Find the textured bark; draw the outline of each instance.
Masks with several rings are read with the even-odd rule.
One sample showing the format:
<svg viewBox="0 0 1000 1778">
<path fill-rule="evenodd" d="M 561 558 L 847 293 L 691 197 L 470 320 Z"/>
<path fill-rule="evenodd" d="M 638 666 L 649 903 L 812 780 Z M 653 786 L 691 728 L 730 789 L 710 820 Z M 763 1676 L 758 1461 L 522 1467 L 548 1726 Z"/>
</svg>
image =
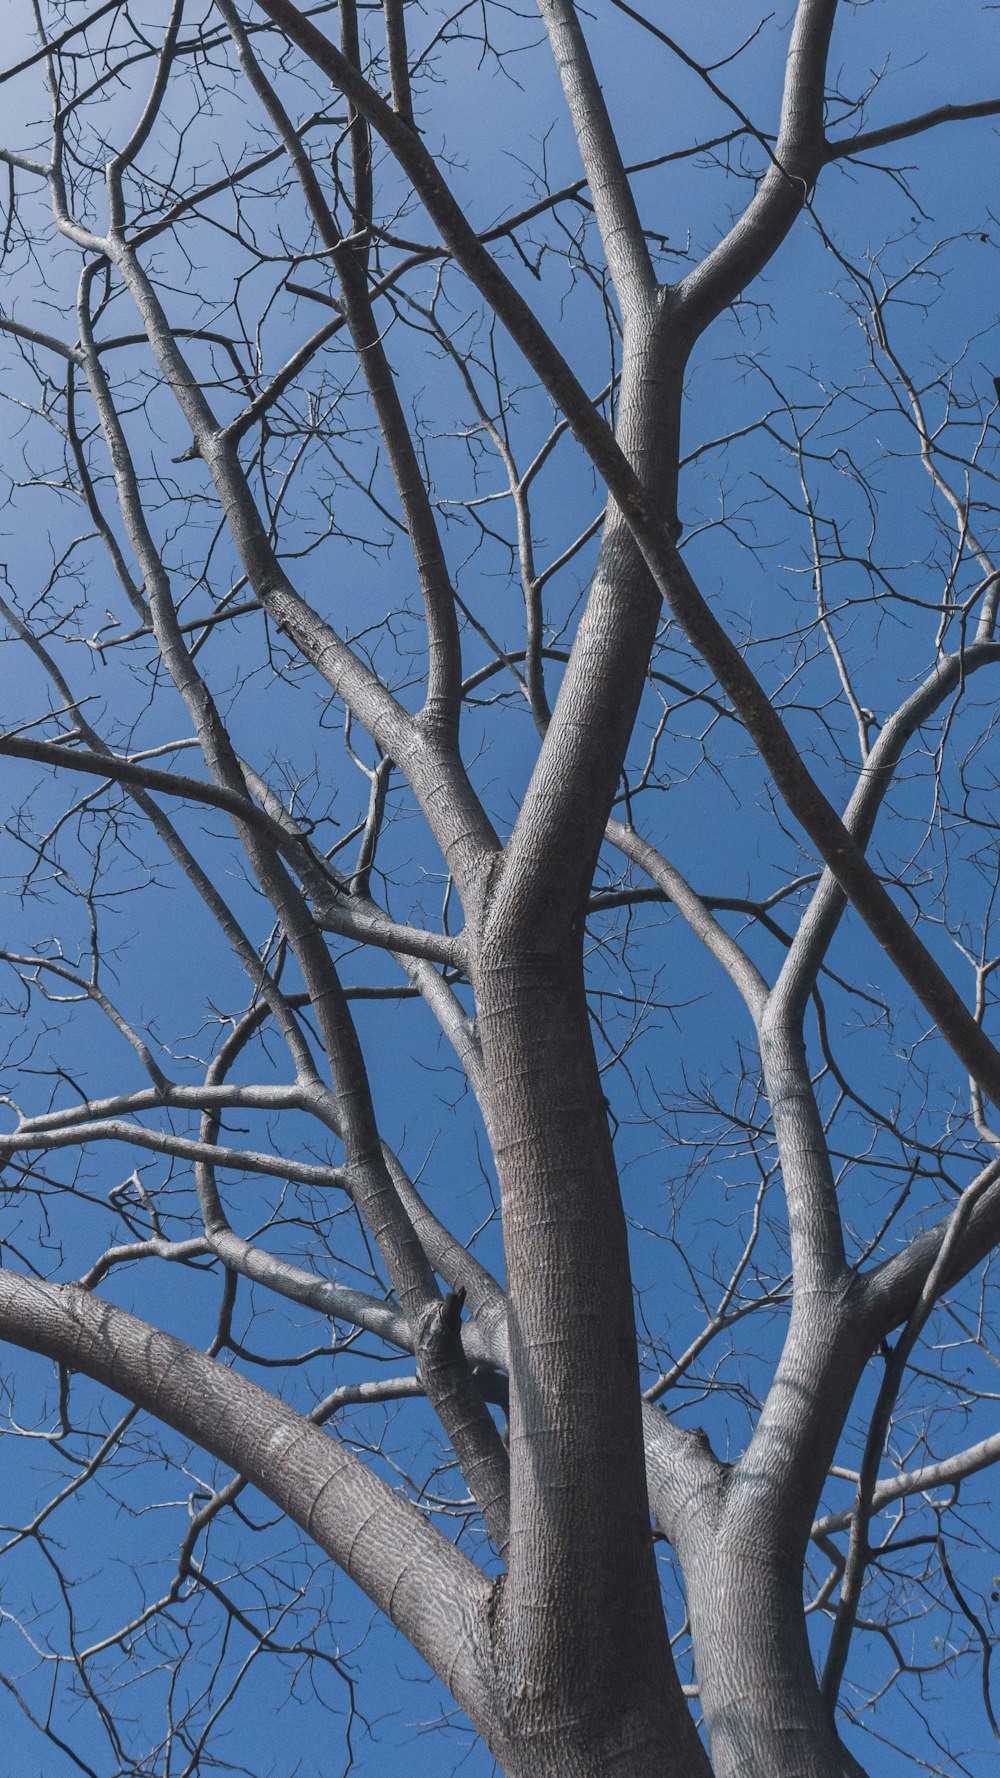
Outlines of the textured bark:
<svg viewBox="0 0 1000 1778">
<path fill-rule="evenodd" d="M 982 1171 L 957 1208 L 867 1275 L 850 1269 L 838 1197 L 825 1087 L 817 1098 L 805 1021 L 841 917 L 852 904 L 974 1081 L 973 1136 L 984 1134 L 984 1094 L 1000 1105 L 1000 1073 L 983 991 L 974 1013 L 868 854 L 878 813 L 910 741 L 1000 655 L 994 639 L 999 587 L 922 421 L 917 457 L 984 573 L 976 639 L 943 654 L 958 560 L 941 607 L 936 664 L 883 725 L 861 707 L 843 667 L 863 760 L 842 818 L 754 670 L 759 634 L 701 589 L 677 547 L 683 380 L 690 353 L 714 321 L 774 259 L 830 162 L 959 118 L 998 115 L 1000 100 L 937 110 L 830 144 L 823 132 L 837 0 L 798 0 L 789 24 L 781 116 L 735 131 L 761 150 L 760 179 L 719 230 L 701 216 L 695 232 L 719 242 L 661 284 L 665 219 L 643 216 L 589 48 L 580 0 L 537 0 L 583 175 L 568 192 L 592 217 L 601 248 L 588 268 L 606 297 L 613 336 L 610 382 L 597 401 L 573 367 L 579 341 L 545 327 L 528 281 L 502 268 L 525 219 L 539 218 L 545 200 L 482 234 L 451 188 L 412 89 L 406 0 L 384 0 L 384 60 L 355 0 L 307 12 L 291 0 L 217 0 L 197 51 L 232 56 L 231 71 L 297 191 L 306 235 L 291 251 L 281 282 L 280 300 L 299 294 L 333 306 L 337 317 L 261 386 L 264 344 L 233 419 L 230 387 L 204 371 L 204 346 L 247 344 L 175 323 L 170 255 L 146 254 L 171 224 L 227 190 L 239 196 L 240 169 L 156 219 L 155 184 L 140 161 L 180 62 L 181 0 L 154 49 L 151 93 L 124 145 L 88 170 L 76 132 L 83 57 L 54 79 L 50 164 L 8 156 L 13 173 L 49 185 L 54 242 L 81 255 L 76 343 L 0 316 L 0 327 L 69 374 L 67 474 L 76 462 L 82 496 L 158 665 L 182 698 L 209 782 L 115 752 L 40 635 L 18 613 L 20 590 L 0 614 L 51 682 L 60 745 L 33 732 L 0 736 L 0 753 L 109 781 L 150 823 L 215 919 L 251 982 L 251 1008 L 209 1066 L 205 1088 L 175 1087 L 99 986 L 97 903 L 89 899 L 95 974 L 88 984 L 65 963 L 66 951 L 6 958 L 31 975 L 29 1000 L 48 969 L 91 997 L 133 1044 L 153 1085 L 53 1108 L 0 1135 L 0 1161 L 112 1142 L 193 1164 L 201 1233 L 172 1242 L 152 1217 L 153 1234 L 104 1253 L 82 1287 L 0 1271 L 0 1336 L 121 1393 L 261 1490 L 339 1565 L 426 1659 L 511 1778 L 861 1778 L 833 1717 L 842 1661 L 817 1680 L 801 1593 L 809 1539 L 865 1365 L 901 1320 L 849 1513 L 826 1515 L 852 1541 L 833 1641 L 845 1658 L 871 1553 L 870 1511 L 921 1487 L 968 1476 L 995 1448 L 984 1438 L 961 1457 L 878 1481 L 900 1374 L 941 1290 L 997 1244 L 1000 1162 Z M 584 978 L 584 921 L 590 907 L 622 906 L 654 891 L 594 885 L 603 845 L 642 870 L 742 996 L 741 1018 L 758 1044 L 765 1113 L 747 1144 L 769 1144 L 772 1130 L 786 1213 L 775 1244 L 780 1263 L 748 1288 L 772 1162 L 723 1302 L 642 1401 L 628 1232 Z M 491 1542 L 483 1567 L 311 1420 L 228 1366 L 119 1311 L 92 1294 L 116 1264 L 151 1256 L 226 1268 L 218 1352 L 231 1337 L 236 1276 L 415 1361 L 415 1372 L 357 1399 L 424 1398 Z M 378 755 L 353 870 L 238 752 L 181 593 L 161 497 L 211 508 L 257 610 Z M 638 798 L 615 799 L 640 750 L 636 717 L 651 673 L 675 687 L 661 666 L 664 623 L 705 685 L 680 694 L 733 723 L 822 864 L 791 887 L 807 905 L 790 935 L 764 903 L 703 895 L 631 825 Z M 353 351 L 350 374 L 312 439 L 365 399 L 377 444 L 368 488 L 384 520 L 378 457 L 390 473 L 425 625 L 426 670 L 419 700 L 409 616 L 391 672 L 363 593 L 341 634 L 306 597 L 266 445 L 269 410 L 302 379 L 315 350 Z M 452 1045 L 483 1119 L 500 1188 L 506 1275 L 502 1286 L 426 1204 L 385 1142 L 359 1036 L 327 939 L 328 933 L 392 954 Z M 425 417 L 394 369 L 394 324 L 411 304 L 432 349 L 451 349 L 485 436 L 503 461 L 516 518 L 528 646 L 509 654 L 463 599 Z M 740 1317 L 785 1304 L 784 1242 L 790 1247 L 791 1311 L 779 1359 L 747 1449 L 728 1465 L 703 1435 L 671 1423 L 669 1390 Z M 348 1195 L 369 1248 L 371 1294 L 245 1239 L 229 1221 L 223 1169 Z M 462 748 L 463 703 L 473 683 L 513 668 L 541 741 L 508 841 Z M 527 489 L 565 430 L 607 492 L 606 512 L 544 571 Z M 391 917 L 407 874 L 390 869 L 378 843 L 384 821 L 420 812 L 466 927 L 457 937 Z M 272 936 L 252 937 L 153 797 L 169 795 L 230 817 L 255 892 L 265 903 Z M 197 493 L 175 496 L 158 435 L 132 455 L 140 407 L 114 383 L 112 304 L 131 303 L 157 401 L 174 400 Z M 403 283 L 406 266 L 446 265 L 484 304 L 497 387 L 496 411 L 481 400 L 465 321 L 449 340 L 438 312 Z M 344 1147 L 340 1165 L 221 1145 L 226 1111 L 292 1112 Z M 671 1540 L 687 1592 L 706 1752 L 674 1669 L 650 1520 Z M 501 385 L 518 353 L 556 427 L 528 468 Z M 285 1044 L 293 1085 L 231 1086 L 226 1080 L 247 1036 L 269 1019 Z M 564 572 L 604 523 L 592 585 L 561 631 L 541 595 L 549 575 Z M 342 138 L 324 150 L 299 112 L 309 60 Z M 744 913 L 789 946 L 772 987 L 765 947 L 720 924 L 719 911 Z M 649 753 L 641 789 L 670 790 L 665 715 Z M 497 658 L 466 680 L 467 623 Z M 710 70 L 642 19 L 735 112 Z M 339 277 L 339 298 L 300 285 L 285 270 Z M 199 1140 L 173 1131 L 171 1110 L 201 1112 Z M 566 262 L 575 280 L 594 229 L 582 227 Z M 119 507 L 111 521 L 97 501 L 109 464 Z M 56 415 L 56 385 L 45 382 L 40 417 Z M 260 453 L 241 457 L 241 442 L 261 424 Z M 405 780 L 407 801 L 393 810 L 390 780 Z"/>
<path fill-rule="evenodd" d="M 759 1550 L 754 1537 L 727 1523 L 724 1513 L 714 1535 L 685 1565 L 701 1701 L 716 1778 L 860 1778 L 862 1769 L 842 1744 L 818 1687 L 802 1609 L 801 1572 L 776 1572 L 774 1563 Z"/>
<path fill-rule="evenodd" d="M 498 1172 L 504 1199 L 511 1387 L 511 1566 L 495 1612 L 495 1644 L 500 1680 L 509 1697 L 510 1731 L 522 1752 L 510 1771 L 527 1774 L 704 1773 L 708 1768 L 674 1673 L 659 1596 L 647 1500 L 626 1230 L 601 1085 L 589 1033 L 579 946 L 564 955 L 514 950 L 505 934 L 484 945 L 476 983 Z"/>
<path fill-rule="evenodd" d="M 661 1511 L 671 1526 L 685 1577 L 701 1702 L 716 1778 L 857 1778 L 862 1769 L 843 1746 L 821 1693 L 807 1634 L 801 1577 L 814 1512 L 869 1349 L 860 1330 L 859 1291 L 847 1286 L 800 1296 L 794 1308 L 779 1368 L 749 1449 L 734 1467 L 717 1466 L 679 1508 L 676 1483 L 664 1478 Z"/>
<path fill-rule="evenodd" d="M 528 1773 L 703 1773 L 709 1769 L 673 1668 L 659 1591 L 650 1526 L 627 1234 L 605 1100 L 590 1034 L 582 961 L 583 911 L 635 717 L 661 609 L 655 584 L 621 514 L 611 510 L 589 598 L 538 762 L 510 841 L 487 889 L 473 968 L 492 1145 L 503 1202 L 511 1398 L 511 1561 L 496 1613 L 496 1651 L 501 1684 L 509 1690 L 511 1727 Z M 618 431 L 630 459 L 670 507 L 676 498 L 676 430 L 683 360 L 659 303 L 643 308 L 626 329 Z"/>
<path fill-rule="evenodd" d="M 487 1716 L 488 1690 L 481 1660 L 481 1634 L 486 1587 L 479 1571 L 397 1494 L 372 1474 L 350 1451 L 262 1389 L 197 1350 L 73 1286 L 51 1286 L 0 1269 L 0 1337 L 95 1378 L 195 1442 L 259 1488 L 306 1531 L 396 1623 L 449 1685 L 474 1722 Z"/>
</svg>

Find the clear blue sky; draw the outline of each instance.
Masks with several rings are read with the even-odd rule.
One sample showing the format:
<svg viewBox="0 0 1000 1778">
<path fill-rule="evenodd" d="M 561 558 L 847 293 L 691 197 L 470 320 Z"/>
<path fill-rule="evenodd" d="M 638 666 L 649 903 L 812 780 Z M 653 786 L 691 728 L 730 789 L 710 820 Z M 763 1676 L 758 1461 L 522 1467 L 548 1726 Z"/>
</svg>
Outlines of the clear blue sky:
<svg viewBox="0 0 1000 1778">
<path fill-rule="evenodd" d="M 871 709 L 889 709 L 927 657 L 928 619 L 908 607 L 886 616 L 860 563 L 868 526 L 892 587 L 929 604 L 939 597 L 942 542 L 891 400 L 878 407 L 843 255 L 862 269 L 874 253 L 891 276 L 945 234 L 956 244 L 903 292 L 895 312 L 902 349 L 922 380 L 961 356 L 957 400 L 990 402 L 997 349 L 997 229 L 982 221 L 995 190 L 996 129 L 976 122 L 894 150 L 886 164 L 921 167 L 910 191 L 881 171 L 828 170 L 814 208 L 741 308 L 703 340 L 691 368 L 685 451 L 757 421 L 786 398 L 814 418 L 834 388 L 843 392 L 818 429 L 817 506 L 843 516 L 844 556 L 829 580 Z M 680 1352 L 704 1319 L 683 1258 L 697 1249 L 705 1290 L 739 1245 L 758 1180 L 749 1142 L 718 1136 L 707 1086 L 745 1106 L 741 1050 L 750 1040 L 729 990 L 707 980 L 702 953 L 651 909 L 631 917 L 630 955 L 651 1005 L 636 1045 L 609 1075 L 649 1360 Z M 842 798 L 850 736 L 828 655 L 810 642 L 795 659 L 785 642 L 798 601 L 813 597 L 794 473 L 771 435 L 756 429 L 726 454 L 698 456 L 683 477 L 681 503 L 691 564 L 720 610 L 756 637 L 755 664 L 771 690 L 785 685 L 790 724 L 831 795 Z M 580 175 L 556 80 L 532 22 L 497 14 L 500 65 L 471 42 L 446 56 L 447 83 L 426 88 L 422 121 L 428 144 L 451 155 L 456 189 L 481 227 L 531 201 L 542 164 L 553 187 Z M 105 909 L 121 999 L 163 1046 L 177 1078 L 195 1078 L 216 1017 L 245 1000 L 241 972 L 190 895 L 170 885 L 161 849 L 139 828 L 122 833 L 111 879 L 144 890 Z M 761 771 L 723 723 L 708 726 L 697 711 L 670 727 L 664 783 L 642 806 L 699 889 L 767 895 L 803 868 L 797 841 L 772 818 Z M 152 1429 L 149 1465 L 109 1470 L 105 1492 L 84 1488 L 53 1525 L 76 1585 L 74 1608 L 95 1640 L 168 1582 L 191 1491 L 210 1482 L 211 1464 L 194 1452 L 166 1471 Z M 491 1758 L 456 1729 L 438 1732 L 449 1701 L 345 1580 L 331 1581 L 317 1557 L 304 1610 L 322 1636 L 332 1623 L 370 1726 L 354 1725 L 355 1770 L 366 1778 L 492 1770 Z M 489 1216 L 489 1173 L 453 1067 L 411 1004 L 390 1015 L 375 1001 L 357 1008 L 385 1133 L 468 1235 Z M 995 8 L 888 1 L 842 8 L 831 65 L 836 92 L 852 96 L 889 69 L 866 114 L 870 126 L 943 102 L 988 97 L 997 73 Z M 357 816 L 358 778 L 318 697 L 272 678 L 258 630 L 205 654 L 240 747 L 257 760 L 289 757 L 346 832 Z M 345 1683 L 264 1658 L 228 1713 L 223 1753 L 261 1778 L 326 1778 L 344 1766 Z M 606 2 L 588 29 L 628 160 L 639 162 L 730 130 L 733 113 Z M 832 993 L 845 1066 L 915 1135 L 938 1133 L 950 1083 L 933 1055 L 925 1104 L 907 1082 L 902 1053 L 921 1033 L 905 995 L 852 925 L 834 961 L 900 1014 L 889 1038 L 882 1016 Z M 700 158 L 636 175 L 644 222 L 665 236 L 664 275 L 713 243 L 752 188 Z M 303 590 L 364 627 L 386 612 L 385 534 L 360 496 L 339 488 L 337 523 L 370 547 L 332 538 L 295 565 Z M 93 1009 L 47 1009 L 42 1034 L 29 1040 L 13 999 L 6 1091 L 18 1069 L 26 1104 L 45 1103 L 50 1059 L 73 1054 L 75 1083 L 97 1095 L 121 1078 L 121 1049 Z M 80 645 L 63 652 L 111 739 L 152 747 L 187 731 L 180 707 L 113 659 L 99 670 Z M 734 1450 L 746 1434 L 746 1401 L 772 1361 L 778 1324 L 757 1317 L 747 1342 L 693 1376 L 682 1414 Z M 110 1148 L 89 1156 L 70 1196 L 71 1169 L 56 1169 L 45 1265 L 73 1277 L 97 1250 L 90 1205 L 127 1177 L 135 1158 Z M 65 1617 L 43 1561 L 32 1548 L 11 1554 L 0 1600 L 25 1628 L 0 1615 L 0 1671 L 25 1674 L 35 1644 L 65 1647 Z M 600 307 L 550 252 L 540 282 L 506 250 L 510 266 L 591 387 L 600 388 L 607 356 Z M 465 448 L 440 438 L 462 410 L 454 381 L 396 325 L 388 334 L 408 398 L 419 404 L 442 491 L 471 492 Z M 55 493 L 17 495 L 4 519 L 7 574 L 23 606 L 39 591 L 72 521 Z M 502 549 L 476 540 L 456 514 L 445 539 L 461 589 L 492 633 L 516 647 L 521 607 Z M 210 1339 L 218 1302 L 200 1279 L 169 1268 L 114 1276 L 107 1293 L 196 1342 Z M 511 818 L 536 745 L 526 717 L 470 719 L 484 746 L 473 772 L 501 828 Z M 595 514 L 601 497 L 573 453 L 558 452 L 544 476 L 535 515 L 541 560 L 552 560 Z M 762 131 L 775 128 L 787 7 L 718 79 Z M 173 313 L 197 320 L 243 265 L 225 234 L 204 235 L 192 257 L 163 260 Z M 970 1659 L 966 1680 L 933 1713 L 944 1768 L 985 1778 L 992 1756 Z M 442 889 L 437 862 L 400 796 L 390 854 L 400 911 L 436 918 Z M 670 28 L 699 61 L 728 57 L 756 22 L 742 2 L 671 8 Z M 18 1523 L 66 1471 L 49 1447 L 4 1441 L 6 1523 Z M 70 339 L 73 262 L 54 263 L 47 291 L 25 255 L 4 303 Z M 290 1588 L 307 1577 L 297 1539 L 279 1528 L 256 1540 L 220 1531 L 211 1572 L 228 1586 L 227 1558 L 248 1549 Z M 0 1694 L 0 1719 L 11 1772 L 57 1778 L 73 1769 Z M 324 1343 L 305 1318 L 241 1304 L 241 1338 L 266 1357 Z M 24 949 L 60 931 L 69 903 L 58 880 L 42 881 L 35 899 L 11 903 L 8 944 Z M 128 1663 L 102 1669 L 113 1708 L 161 1713 L 185 1629 L 163 1629 L 162 1672 L 133 1698 Z M 185 445 L 168 402 L 136 381 L 146 418 L 131 425 L 145 464 L 167 464 Z M 80 632 L 90 636 L 121 597 L 96 551 L 57 595 L 81 600 Z M 0 657 L 8 726 L 37 716 L 45 698 L 39 673 L 13 648 Z M 865 1181 L 850 1170 L 859 1244 L 877 1223 L 891 1143 L 878 1139 Z M 927 788 L 918 770 L 898 805 L 906 826 L 897 845 L 937 872 L 942 858 L 923 834 Z M 2 139 L 16 148 L 46 107 L 37 74 L 8 88 Z M 548 412 L 503 340 L 499 359 L 519 386 L 515 434 L 526 459 Z M 104 1775 L 109 1754 L 89 1707 L 60 1704 L 60 1729 Z M 223 100 L 195 126 L 206 159 L 240 150 L 237 114 Z M 385 1428 L 385 1462 L 424 1459 L 428 1431 L 411 1408 Z M 263 348 L 273 364 L 323 311 L 283 308 L 268 318 Z M 240 912 L 261 936 L 261 912 L 223 839 L 211 853 Z M 209 520 L 193 505 L 191 543 L 172 531 L 164 544 L 179 581 L 204 551 Z M 361 1243 L 332 1219 L 318 1264 L 366 1267 Z M 993 1555 L 976 1516 L 962 1576 L 988 1595 Z M 965 854 L 955 897 L 973 924 L 982 903 L 980 862 Z M 287 1375 L 292 1399 L 314 1400 L 332 1371 L 325 1357 Z M 905 1748 L 911 1709 L 890 1692 L 879 1709 L 879 1732 Z M 913 1771 L 907 1754 L 858 1740 L 859 1756 L 886 1778 Z M 322 498 L 285 518 L 290 551 L 319 536 Z M 568 633 L 593 549 L 563 579 L 555 605 Z M 603 950 L 619 920 L 596 926 L 591 980 L 612 995 L 618 979 Z M 5 463 L 15 481 L 29 446 L 16 407 L 6 410 Z M 240 1186 L 242 1227 L 275 1212 L 274 1193 Z M 47 1368 L 17 1356 L 28 1399 L 52 1403 Z M 994 1429 L 989 1406 L 967 1394 L 961 1442 Z M 612 1045 L 630 1032 L 632 1009 L 600 1001 Z M 188 1180 L 151 1171 L 166 1206 L 184 1209 Z M 287 1251 L 317 1254 L 291 1207 L 281 1236 Z M 253 279 L 217 326 L 254 322 Z M 51 782 L 34 790 L 39 827 L 65 806 Z M 780 1224 L 760 1256 L 762 1281 L 781 1275 Z M 26 796 L 37 773 L 5 763 L 10 797 Z M 635 746 L 638 763 L 661 710 L 653 690 Z M 338 1358 L 338 1380 L 372 1373 L 364 1353 Z M 387 981 L 384 966 L 359 959 L 346 980 Z M 8 1240 L 41 1237 L 15 1203 Z M 914 1623 L 914 1638 L 951 1635 L 940 1616 Z M 11 38 L 30 42 L 29 8 L 18 0 Z M 911 1410 L 914 1441 L 933 1418 L 916 1392 Z M 250 1612 L 257 1582 L 252 1570 L 231 1581 Z M 863 1143 L 862 1119 L 845 1114 L 839 1141 Z M 35 1710 L 45 1710 L 44 1668 L 25 1687 Z M 915 1187 L 914 1212 L 944 1189 L 935 1178 Z M 197 491 L 198 465 L 173 470 L 174 486 Z M 481 1233 L 479 1252 L 498 1264 L 496 1225 Z M 667 670 L 706 682 L 677 649 Z M 108 123 L 130 116 L 135 94 L 122 91 Z M 875 1639 L 860 1657 L 878 1673 L 885 1654 Z M 853 473 L 860 466 L 879 496 L 874 511 Z M 336 1707 L 331 1718 L 312 1702 L 314 1680 Z M 9 848 L 3 871 L 24 874 L 23 852 Z M 177 116 L 195 111 L 197 94 L 178 92 Z M 774 965 L 773 940 L 756 936 L 762 963 Z M 499 486 L 492 460 L 482 465 L 483 489 Z M 289 104 L 310 108 L 304 88 L 290 86 Z M 161 26 L 165 8 L 151 3 L 142 16 Z M 456 338 L 472 343 L 456 306 Z"/>
</svg>

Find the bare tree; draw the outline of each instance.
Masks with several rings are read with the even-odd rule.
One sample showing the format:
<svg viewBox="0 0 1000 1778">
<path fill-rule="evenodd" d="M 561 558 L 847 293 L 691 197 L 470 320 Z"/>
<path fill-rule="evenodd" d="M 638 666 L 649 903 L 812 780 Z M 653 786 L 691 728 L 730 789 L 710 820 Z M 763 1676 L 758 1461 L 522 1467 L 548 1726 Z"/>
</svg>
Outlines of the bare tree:
<svg viewBox="0 0 1000 1778">
<path fill-rule="evenodd" d="M 120 0 L 36 0 L 5 72 L 9 553 L 1 604 L 7 648 L 5 1207 L 0 1329 L 11 1355 L 6 1444 L 23 1452 L 4 1513 L 3 1685 L 66 1766 L 102 1774 L 254 1770 L 224 1736 L 247 1685 L 310 1688 L 354 1719 L 354 1674 L 329 1584 L 342 1571 L 427 1664 L 509 1778 L 847 1778 L 874 1735 L 876 1769 L 981 1772 L 999 1732 L 990 1690 L 997 1560 L 984 1507 L 996 1458 L 1000 1055 L 993 1041 L 998 875 L 992 684 L 998 641 L 996 231 L 985 177 L 1000 99 L 977 90 L 994 6 L 943 8 L 938 38 L 908 8 L 800 0 L 791 20 L 694 7 L 677 32 L 623 0 L 476 6 L 180 0 L 142 12 Z M 134 1593 L 94 1582 L 95 1547 L 136 1566 Z"/>
</svg>

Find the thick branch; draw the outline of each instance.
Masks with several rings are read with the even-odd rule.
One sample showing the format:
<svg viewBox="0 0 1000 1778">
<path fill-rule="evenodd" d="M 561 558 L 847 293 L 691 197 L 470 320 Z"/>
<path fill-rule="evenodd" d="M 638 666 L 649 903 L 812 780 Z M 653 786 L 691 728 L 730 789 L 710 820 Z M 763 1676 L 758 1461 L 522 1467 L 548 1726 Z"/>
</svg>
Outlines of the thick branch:
<svg viewBox="0 0 1000 1778">
<path fill-rule="evenodd" d="M 824 162 L 824 98 L 827 58 L 838 0 L 799 0 L 787 56 L 780 128 L 773 159 L 753 200 L 725 238 L 678 287 L 679 313 L 687 325 L 699 333 L 745 289 L 771 259 L 801 213 Z"/>
<path fill-rule="evenodd" d="M 626 317 L 637 308 L 649 308 L 656 293 L 656 281 L 638 213 L 603 94 L 573 0 L 538 0 L 539 10 L 546 27 L 594 205 L 596 217 L 616 294 Z"/>
<path fill-rule="evenodd" d="M 0 1337 L 93 1377 L 195 1442 L 255 1485 L 324 1549 L 407 1636 L 474 1721 L 484 1719 L 488 1691 L 479 1659 L 478 1625 L 487 1585 L 477 1569 L 397 1492 L 375 1477 L 350 1451 L 269 1394 L 225 1366 L 74 1286 L 54 1286 L 3 1269 L 0 1273 Z"/>
<path fill-rule="evenodd" d="M 835 811 L 816 784 L 757 679 L 702 597 L 663 523 L 662 502 L 653 502 L 582 388 L 526 304 L 481 245 L 422 144 L 325 38 L 288 0 L 258 0 L 261 6 L 322 68 L 378 130 L 410 178 L 456 259 L 493 307 L 563 410 L 624 513 L 667 604 L 732 700 L 794 817 L 803 825 L 857 909 L 954 1050 L 956 1057 L 991 1097 L 1000 1098 L 1000 1055 L 966 1008 L 947 977 L 894 904 Z M 821 128 L 823 71 L 836 0 L 801 0 L 788 59 L 784 124 L 789 141 L 807 141 Z M 543 775 L 535 780 L 540 804 L 548 797 Z M 533 813 L 526 798 L 519 825 L 527 826 Z M 719 248 L 722 282 L 730 258 Z M 788 198 L 775 201 L 775 217 L 783 213 Z M 742 248 L 731 256 L 737 269 L 743 266 Z M 628 646 L 637 647 L 639 637 L 633 632 Z"/>
</svg>

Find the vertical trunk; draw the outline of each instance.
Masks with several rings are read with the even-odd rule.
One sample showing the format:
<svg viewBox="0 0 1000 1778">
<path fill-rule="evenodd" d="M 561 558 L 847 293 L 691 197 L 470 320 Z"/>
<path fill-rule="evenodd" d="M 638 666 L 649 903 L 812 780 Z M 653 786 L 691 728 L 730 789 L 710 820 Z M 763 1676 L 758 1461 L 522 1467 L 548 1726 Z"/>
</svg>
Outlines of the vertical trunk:
<svg viewBox="0 0 1000 1778">
<path fill-rule="evenodd" d="M 803 1613 L 801 1570 L 780 1568 L 757 1548 L 754 1539 L 725 1527 L 690 1560 L 686 1572 L 702 1708 L 716 1778 L 863 1778 L 862 1769 L 843 1745 L 819 1691 Z"/>
<path fill-rule="evenodd" d="M 633 1308 L 625 1223 L 601 1084 L 589 1032 L 579 940 L 563 953 L 534 951 L 502 934 L 482 948 L 476 986 L 496 1159 L 502 1192 L 510 1325 L 511 1423 L 511 1551 L 509 1576 L 498 1594 L 494 1631 L 497 1666 L 507 1702 L 507 1772 L 514 1778 L 611 1778 L 696 1778 L 709 1770 L 673 1669 L 659 1592 L 646 1494 Z"/>
<path fill-rule="evenodd" d="M 621 514 L 612 508 L 587 604 L 539 759 L 510 841 L 478 911 L 474 981 L 491 1135 L 502 1196 L 509 1321 L 511 1506 L 509 1573 L 495 1596 L 494 1651 L 506 1716 L 504 1769 L 511 1778 L 705 1778 L 710 1768 L 674 1671 L 660 1595 L 650 1524 L 627 1232 L 602 1087 L 591 1038 L 583 975 L 583 912 L 662 613 L 657 591 Z M 676 495 L 676 429 L 684 354 L 655 304 L 626 326 L 618 432 L 631 461 L 672 512 Z"/>
<path fill-rule="evenodd" d="M 849 1291 L 804 1293 L 795 1304 L 780 1364 L 749 1449 L 734 1469 L 721 1472 L 717 1488 L 700 1492 L 674 1537 L 686 1581 L 701 1702 L 716 1778 L 864 1778 L 862 1769 L 843 1745 L 819 1689 L 803 1608 L 803 1565 L 815 1510 L 867 1354 Z"/>
</svg>

